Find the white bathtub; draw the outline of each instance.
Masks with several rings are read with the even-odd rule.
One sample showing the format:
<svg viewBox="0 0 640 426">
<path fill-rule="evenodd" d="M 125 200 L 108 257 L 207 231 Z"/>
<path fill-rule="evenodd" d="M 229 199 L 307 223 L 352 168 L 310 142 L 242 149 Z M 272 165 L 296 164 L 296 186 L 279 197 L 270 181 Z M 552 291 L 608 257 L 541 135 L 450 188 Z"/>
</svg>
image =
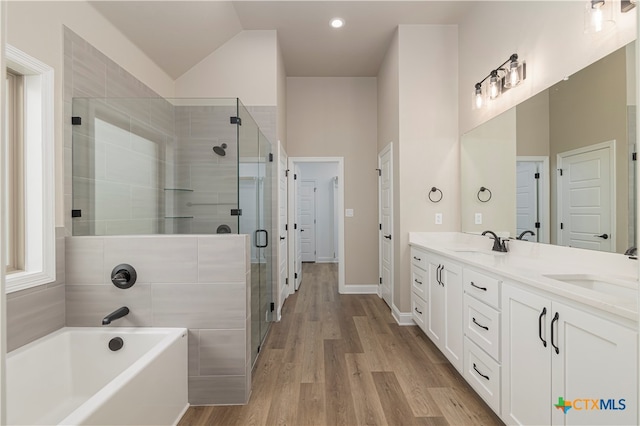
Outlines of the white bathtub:
<svg viewBox="0 0 640 426">
<path fill-rule="evenodd" d="M 88 424 L 111 425 L 176 424 L 188 406 L 187 397 L 187 330 L 183 328 L 64 328 L 7 354 L 7 424 L 49 425 L 56 424 L 75 425 Z M 115 351 L 109 350 L 108 343 L 113 337 L 121 337 L 125 343 L 121 350 Z"/>
</svg>

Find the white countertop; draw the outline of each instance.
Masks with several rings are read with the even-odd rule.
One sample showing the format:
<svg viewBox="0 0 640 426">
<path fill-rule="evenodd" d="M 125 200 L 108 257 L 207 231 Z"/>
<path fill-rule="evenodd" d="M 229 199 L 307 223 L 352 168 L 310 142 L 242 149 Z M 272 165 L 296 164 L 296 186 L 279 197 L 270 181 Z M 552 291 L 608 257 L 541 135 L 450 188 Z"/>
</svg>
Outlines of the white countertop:
<svg viewBox="0 0 640 426">
<path fill-rule="evenodd" d="M 454 232 L 411 232 L 409 236 L 409 244 L 429 250 L 435 253 L 502 276 L 566 298 L 634 321 L 638 320 L 638 260 L 632 260 L 624 255 L 513 240 L 508 240 L 509 252 L 505 253 L 492 252 L 493 241 L 490 237 Z M 581 286 L 550 278 L 545 275 L 572 275 L 600 277 L 627 287 L 633 296 L 622 297 L 592 290 Z"/>
</svg>

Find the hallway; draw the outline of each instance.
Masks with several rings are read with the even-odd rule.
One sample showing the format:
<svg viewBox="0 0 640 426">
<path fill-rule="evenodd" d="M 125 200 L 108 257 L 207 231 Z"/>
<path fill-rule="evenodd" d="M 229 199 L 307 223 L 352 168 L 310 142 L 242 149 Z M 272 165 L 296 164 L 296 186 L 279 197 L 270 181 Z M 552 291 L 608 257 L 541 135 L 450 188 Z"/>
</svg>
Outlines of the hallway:
<svg viewBox="0 0 640 426">
<path fill-rule="evenodd" d="M 304 263 L 303 281 L 299 291 L 288 298 L 284 305 L 281 322 L 273 323 L 253 372 L 253 390 L 249 404 L 243 406 L 191 407 L 180 421 L 179 425 L 409 425 L 498 425 L 503 424 L 468 385 L 417 326 L 398 326 L 385 303 L 376 295 L 339 295 L 337 291 L 337 265 Z"/>
</svg>

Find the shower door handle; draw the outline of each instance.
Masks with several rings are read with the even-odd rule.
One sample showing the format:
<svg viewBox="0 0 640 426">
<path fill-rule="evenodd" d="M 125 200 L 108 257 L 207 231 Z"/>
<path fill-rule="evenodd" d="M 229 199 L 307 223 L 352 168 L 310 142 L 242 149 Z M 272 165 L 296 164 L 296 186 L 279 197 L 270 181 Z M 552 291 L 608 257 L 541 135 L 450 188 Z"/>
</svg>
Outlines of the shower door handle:
<svg viewBox="0 0 640 426">
<path fill-rule="evenodd" d="M 266 248 L 268 245 L 268 231 L 263 229 L 259 229 L 255 231 L 255 244 L 257 248 Z M 264 233 L 265 237 L 265 241 L 264 245 L 260 245 L 259 242 L 259 233 Z"/>
</svg>

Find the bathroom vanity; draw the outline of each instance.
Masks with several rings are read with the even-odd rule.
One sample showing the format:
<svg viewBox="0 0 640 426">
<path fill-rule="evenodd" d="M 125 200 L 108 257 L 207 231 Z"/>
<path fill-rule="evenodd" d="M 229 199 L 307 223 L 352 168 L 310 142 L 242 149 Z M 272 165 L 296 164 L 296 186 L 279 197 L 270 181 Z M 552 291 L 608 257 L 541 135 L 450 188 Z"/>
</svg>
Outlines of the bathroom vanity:
<svg viewBox="0 0 640 426">
<path fill-rule="evenodd" d="M 411 265 L 411 306 L 413 319 L 473 388 L 506 424 L 638 424 L 637 387 L 638 349 L 637 310 L 638 298 L 637 261 L 622 255 L 510 240 L 508 253 L 499 253 L 491 250 L 493 242 L 490 238 L 460 233 L 410 233 Z"/>
</svg>

